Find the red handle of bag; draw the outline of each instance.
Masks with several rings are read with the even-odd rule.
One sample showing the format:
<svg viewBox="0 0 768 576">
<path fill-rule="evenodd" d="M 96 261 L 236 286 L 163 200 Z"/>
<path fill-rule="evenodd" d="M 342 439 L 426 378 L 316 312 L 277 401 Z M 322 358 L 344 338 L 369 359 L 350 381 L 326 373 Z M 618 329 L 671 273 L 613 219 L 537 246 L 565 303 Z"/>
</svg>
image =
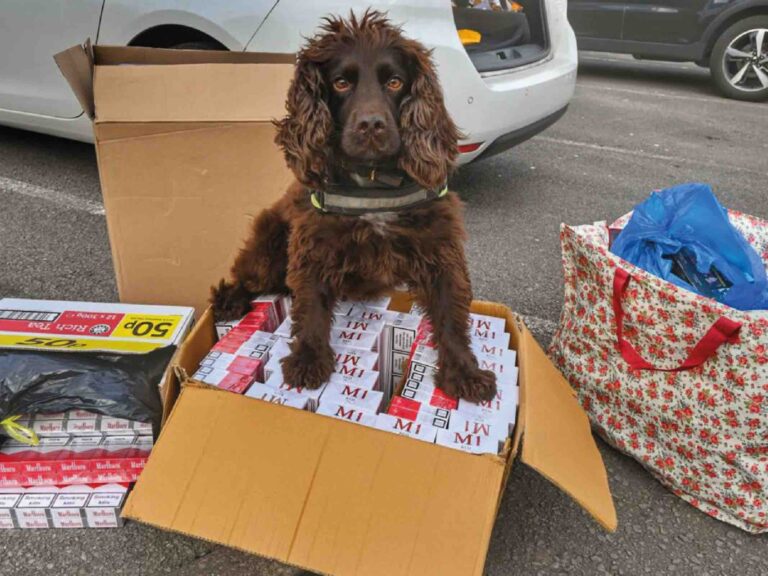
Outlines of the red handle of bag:
<svg viewBox="0 0 768 576">
<path fill-rule="evenodd" d="M 623 331 L 624 310 L 622 304 L 622 300 L 632 278 L 630 273 L 620 268 L 616 268 L 613 285 L 613 308 L 616 325 L 616 332 L 618 348 L 625 361 L 634 369 L 673 372 L 688 370 L 699 366 L 715 355 L 718 348 L 726 342 L 732 343 L 736 340 L 742 324 L 725 317 L 721 317 L 714 323 L 703 337 L 694 347 L 686 359 L 679 366 L 672 368 L 663 368 L 655 366 L 643 358 L 631 344 L 624 338 Z"/>
</svg>

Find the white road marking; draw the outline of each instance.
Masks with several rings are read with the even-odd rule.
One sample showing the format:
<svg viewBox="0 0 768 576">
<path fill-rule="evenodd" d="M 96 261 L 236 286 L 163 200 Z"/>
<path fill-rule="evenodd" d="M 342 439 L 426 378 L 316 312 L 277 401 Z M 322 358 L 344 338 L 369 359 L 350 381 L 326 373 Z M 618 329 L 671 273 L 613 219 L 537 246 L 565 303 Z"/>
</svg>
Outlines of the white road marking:
<svg viewBox="0 0 768 576">
<path fill-rule="evenodd" d="M 586 82 L 579 80 L 577 84 L 577 92 L 579 88 L 595 90 L 602 92 L 609 92 L 659 98 L 664 98 L 708 103 L 721 105 L 725 104 L 724 98 L 717 97 L 690 96 L 682 94 L 674 94 L 667 92 L 639 90 L 607 86 L 599 83 Z M 746 106 L 750 107 L 761 106 L 761 103 L 742 102 L 733 100 L 727 100 L 728 106 Z"/>
<path fill-rule="evenodd" d="M 749 173 L 764 177 L 768 176 L 768 172 L 758 171 L 748 168 L 729 164 L 703 160 L 698 160 L 652 153 L 618 147 L 586 142 L 542 136 L 536 136 L 532 140 L 537 141 L 582 148 L 598 151 L 618 154 L 647 159 L 657 160 L 665 162 L 688 164 L 690 165 Z"/>
<path fill-rule="evenodd" d="M 57 205 L 65 209 L 80 211 L 93 215 L 102 216 L 106 213 L 103 204 L 79 197 L 68 193 L 53 189 L 39 186 L 18 180 L 0 176 L 0 196 L 3 194 L 16 194 L 22 196 L 44 200 Z"/>
</svg>

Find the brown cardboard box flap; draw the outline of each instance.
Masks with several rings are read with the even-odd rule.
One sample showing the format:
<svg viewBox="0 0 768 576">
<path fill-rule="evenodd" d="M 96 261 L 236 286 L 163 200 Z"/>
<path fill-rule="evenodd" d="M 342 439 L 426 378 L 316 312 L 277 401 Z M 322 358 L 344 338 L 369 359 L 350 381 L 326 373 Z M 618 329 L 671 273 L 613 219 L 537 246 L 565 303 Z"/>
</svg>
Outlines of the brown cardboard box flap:
<svg viewBox="0 0 768 576">
<path fill-rule="evenodd" d="M 195 536 L 324 573 L 367 576 L 481 576 L 504 473 L 503 459 L 480 457 L 337 420 L 208 389 L 187 387 L 182 393 L 122 514 L 149 524 Z"/>
<path fill-rule="evenodd" d="M 568 494 L 597 520 L 605 528 L 612 531 L 616 529 L 617 518 L 603 461 L 593 438 L 587 416 L 581 409 L 572 389 L 562 375 L 551 362 L 527 328 L 523 325 L 521 329 L 520 361 L 521 397 L 523 436 L 521 459 Z"/>
<path fill-rule="evenodd" d="M 229 63 L 201 64 L 100 66 L 97 62 L 94 74 L 94 96 L 97 122 L 224 122 L 261 121 L 268 122 L 285 114 L 285 98 L 287 85 L 293 75 L 293 67 L 280 63 Z"/>
<path fill-rule="evenodd" d="M 84 45 L 76 45 L 53 56 L 86 114 L 99 122 L 250 121 L 269 121 L 284 114 L 285 88 L 292 75 L 296 55 L 222 51 L 154 49 L 138 47 L 91 46 L 89 39 Z"/>
</svg>

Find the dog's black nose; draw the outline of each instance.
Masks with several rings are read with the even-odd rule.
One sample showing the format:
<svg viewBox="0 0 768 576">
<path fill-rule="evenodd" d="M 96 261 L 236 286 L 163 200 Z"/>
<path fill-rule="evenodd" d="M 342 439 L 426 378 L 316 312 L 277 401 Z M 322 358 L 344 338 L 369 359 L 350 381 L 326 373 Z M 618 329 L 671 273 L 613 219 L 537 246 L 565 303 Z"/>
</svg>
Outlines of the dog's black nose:
<svg viewBox="0 0 768 576">
<path fill-rule="evenodd" d="M 384 116 L 377 114 L 368 114 L 360 117 L 356 125 L 356 131 L 363 136 L 371 136 L 378 135 L 384 132 L 386 128 L 386 122 Z"/>
</svg>

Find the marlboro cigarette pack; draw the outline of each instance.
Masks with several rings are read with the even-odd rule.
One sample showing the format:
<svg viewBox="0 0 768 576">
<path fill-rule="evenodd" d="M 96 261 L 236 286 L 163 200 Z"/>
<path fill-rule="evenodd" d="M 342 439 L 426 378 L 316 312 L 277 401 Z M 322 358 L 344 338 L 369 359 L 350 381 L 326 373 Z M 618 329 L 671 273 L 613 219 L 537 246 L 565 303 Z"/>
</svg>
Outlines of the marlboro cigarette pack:
<svg viewBox="0 0 768 576">
<path fill-rule="evenodd" d="M 347 383 L 331 381 L 326 387 L 322 396 L 321 403 L 326 402 L 334 404 L 352 405 L 362 410 L 377 414 L 382 405 L 383 399 L 383 394 L 382 392 Z"/>
<path fill-rule="evenodd" d="M 375 413 L 365 411 L 356 406 L 345 404 L 335 404 L 331 402 L 322 402 L 316 412 L 318 414 L 344 420 L 371 427 L 375 426 L 377 417 Z"/>
<path fill-rule="evenodd" d="M 379 413 L 376 418 L 375 427 L 378 429 L 397 434 L 406 436 L 434 444 L 437 435 L 438 429 L 428 424 L 414 421 L 409 419 L 399 417 L 384 413 Z"/>
<path fill-rule="evenodd" d="M 39 414 L 26 418 L 21 418 L 16 422 L 33 430 L 39 438 L 53 438 L 83 436 L 152 435 L 152 423 L 137 422 L 124 419 L 109 417 L 85 411 L 70 411 L 66 413 L 52 414 Z"/>
<path fill-rule="evenodd" d="M 6 442 L 0 449 L 0 487 L 36 486 L 123 482 L 132 482 L 137 479 L 146 462 L 152 447 L 152 436 L 112 436 L 110 437 L 84 437 L 72 439 L 62 446 L 53 445 L 29 446 L 10 441 Z"/>
<path fill-rule="evenodd" d="M 65 528 L 112 528 L 121 526 L 120 512 L 130 486 L 124 483 L 107 484 L 6 488 L 0 489 L 0 529 Z"/>
</svg>

